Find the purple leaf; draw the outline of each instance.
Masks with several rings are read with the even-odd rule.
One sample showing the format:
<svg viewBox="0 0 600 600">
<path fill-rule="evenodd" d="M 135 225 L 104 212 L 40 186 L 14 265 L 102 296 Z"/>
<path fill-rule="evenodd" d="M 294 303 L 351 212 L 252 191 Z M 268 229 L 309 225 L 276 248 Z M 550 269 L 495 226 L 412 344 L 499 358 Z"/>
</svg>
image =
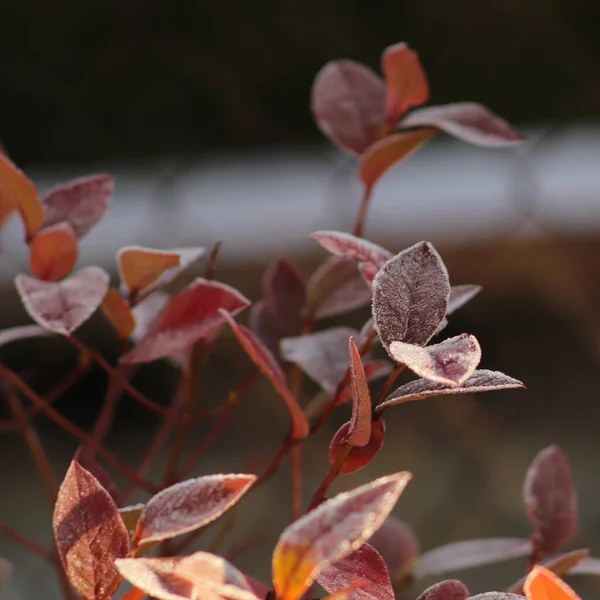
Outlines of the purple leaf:
<svg viewBox="0 0 600 600">
<path fill-rule="evenodd" d="M 319 128 L 337 146 L 351 153 L 360 154 L 376 140 L 385 123 L 386 89 L 384 81 L 374 72 L 362 64 L 347 60 L 330 61 L 320 70 L 315 79 L 312 90 L 312 112 Z"/>
<path fill-rule="evenodd" d="M 344 257 L 333 256 L 324 262 L 314 273 L 308 282 L 307 293 L 307 307 L 310 313 L 317 319 L 336 316 L 356 309 L 368 304 L 371 299 L 371 291 L 364 279 L 355 261 Z"/>
<path fill-rule="evenodd" d="M 463 306 L 478 294 L 482 290 L 481 286 L 472 284 L 451 286 L 446 313 L 446 316 L 450 315 Z"/>
<path fill-rule="evenodd" d="M 142 511 L 132 542 L 137 545 L 164 540 L 198 529 L 217 519 L 234 505 L 248 490 L 256 480 L 256 475 L 230 474 L 228 475 L 210 475 L 177 483 L 163 490 L 151 498 Z"/>
<path fill-rule="evenodd" d="M 469 102 L 463 102 L 438 106 L 433 106 L 416 109 L 403 119 L 400 124 L 402 129 L 413 127 L 434 127 L 466 142 L 478 145 L 492 147 L 502 147 L 513 146 L 522 142 L 523 138 L 513 130 L 510 124 L 481 104 Z"/>
<path fill-rule="evenodd" d="M 431 381 L 457 387 L 462 385 L 472 376 L 481 359 L 481 349 L 475 337 L 469 334 L 462 334 L 437 344 L 423 347 L 396 341 L 391 343 L 387 353 L 398 363 L 404 364 L 416 374 Z"/>
<path fill-rule="evenodd" d="M 114 177 L 109 174 L 100 174 L 74 180 L 68 183 L 57 186 L 41 199 L 44 206 L 44 220 L 41 228 L 46 228 L 64 221 L 68 222 L 78 240 L 86 235 L 102 218 L 110 205 L 114 190 Z"/>
<path fill-rule="evenodd" d="M 531 550 L 530 540 L 517 538 L 489 538 L 481 539 L 467 540 L 448 544 L 437 548 L 423 554 L 414 572 L 414 576 L 418 579 L 432 575 L 438 575 L 490 564 L 528 555 Z"/>
<path fill-rule="evenodd" d="M 399 387 L 387 397 L 385 401 L 377 406 L 377 411 L 400 403 L 419 400 L 429 397 L 438 396 L 485 392 L 505 389 L 525 387 L 523 383 L 500 372 L 487 370 L 476 370 L 471 377 L 460 386 L 448 386 L 425 379 L 420 379 L 412 381 Z"/>
<path fill-rule="evenodd" d="M 319 573 L 316 580 L 327 592 L 331 594 L 347 588 L 360 578 L 365 580 L 364 584 L 350 594 L 348 600 L 394 600 L 394 593 L 389 575 L 384 560 L 373 547 L 365 543 L 359 548 L 341 560 L 326 565 Z"/>
<path fill-rule="evenodd" d="M 559 445 L 552 445 L 539 453 L 532 462 L 526 474 L 523 494 L 529 518 L 537 525 L 537 530 L 531 537 L 535 554 L 544 555 L 553 551 L 571 539 L 578 529 L 578 502 L 570 468 L 566 457 Z"/>
<path fill-rule="evenodd" d="M 466 600 L 469 596 L 469 592 L 466 586 L 461 582 L 457 580 L 445 580 L 435 584 L 426 589 L 416 600 Z"/>
<path fill-rule="evenodd" d="M 384 264 L 373 281 L 373 314 L 375 325 L 385 349 L 389 352 L 390 343 L 395 342 L 423 345 L 433 336 L 445 316 L 450 290 L 450 285 L 447 271 L 438 253 L 429 242 L 420 242 L 397 255 Z"/>
<path fill-rule="evenodd" d="M 15 285 L 27 312 L 40 326 L 49 331 L 63 335 L 68 336 L 88 320 L 100 305 L 109 287 L 109 276 L 104 270 L 98 267 L 92 266 L 83 269 L 59 282 L 47 282 L 38 280 L 25 275 L 18 275 L 15 279 Z"/>
<path fill-rule="evenodd" d="M 390 573 L 395 577 L 404 573 L 411 571 L 414 563 L 420 552 L 420 544 L 414 532 L 406 523 L 391 514 L 379 529 L 374 533 L 369 542 L 381 555 L 385 562 Z"/>
</svg>

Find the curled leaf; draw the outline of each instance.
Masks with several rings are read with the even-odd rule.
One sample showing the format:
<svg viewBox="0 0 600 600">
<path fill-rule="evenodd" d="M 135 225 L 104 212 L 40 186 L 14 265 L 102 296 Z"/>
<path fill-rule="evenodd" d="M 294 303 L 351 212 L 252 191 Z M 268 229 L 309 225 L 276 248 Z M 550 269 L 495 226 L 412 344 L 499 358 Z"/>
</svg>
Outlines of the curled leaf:
<svg viewBox="0 0 600 600">
<path fill-rule="evenodd" d="M 371 190 L 384 174 L 401 161 L 410 155 L 436 134 L 434 130 L 426 129 L 415 131 L 404 131 L 387 136 L 371 145 L 362 155 L 359 162 L 358 171 L 360 179 L 366 189 Z"/>
<path fill-rule="evenodd" d="M 298 402 L 289 388 L 284 375 L 276 361 L 270 352 L 250 330 L 239 324 L 226 311 L 220 310 L 221 314 L 227 321 L 238 340 L 248 355 L 258 368 L 267 378 L 285 402 L 290 413 L 292 423 L 291 428 L 291 435 L 293 439 L 301 439 L 307 436 L 309 432 L 309 424 Z"/>
<path fill-rule="evenodd" d="M 95 477 L 73 460 L 59 491 L 53 515 L 53 528 L 58 552 L 70 582 L 83 600 L 109 600 L 117 590 L 121 579 L 115 565 L 115 560 L 126 556 L 129 550 L 129 539 L 127 531 L 113 500 Z"/>
<path fill-rule="evenodd" d="M 109 174 L 98 174 L 80 178 L 58 186 L 53 189 L 42 198 L 42 203 L 44 207 L 44 218 L 42 226 L 45 228 L 63 222 L 68 222 L 78 240 L 86 235 L 102 218 L 106 212 L 111 202 L 114 190 L 114 177 Z"/>
<path fill-rule="evenodd" d="M 388 122 L 394 124 L 408 109 L 425 103 L 429 96 L 429 88 L 426 76 L 416 53 L 405 43 L 397 43 L 385 49 L 382 58 L 382 69 L 387 85 L 387 101 L 386 110 Z"/>
<path fill-rule="evenodd" d="M 510 124 L 481 104 L 469 102 L 463 102 L 438 106 L 433 106 L 417 109 L 405 117 L 401 122 L 401 128 L 418 127 L 434 127 L 466 142 L 478 145 L 492 147 L 504 147 L 517 145 L 523 141 L 522 137 L 514 131 Z"/>
<path fill-rule="evenodd" d="M 363 446 L 353 446 L 350 450 L 340 468 L 339 472 L 342 474 L 347 474 L 355 472 L 370 463 L 377 454 L 383 445 L 385 434 L 385 424 L 383 419 L 377 419 L 371 423 L 370 437 L 367 443 Z M 342 453 L 346 453 L 351 423 L 347 422 L 341 426 L 332 439 L 329 449 L 329 460 L 332 465 L 337 463 Z"/>
<path fill-rule="evenodd" d="M 131 351 L 121 357 L 122 363 L 135 363 L 148 362 L 171 355 L 188 348 L 201 339 L 210 335 L 226 321 L 219 311 L 223 309 L 234 315 L 250 305 L 249 301 L 235 289 L 221 283 L 198 278 L 183 290 L 171 297 L 167 305 L 147 332 Z"/>
<path fill-rule="evenodd" d="M 385 401 L 378 405 L 376 409 L 378 412 L 390 406 L 435 396 L 464 394 L 525 387 L 523 383 L 500 372 L 487 370 L 477 370 L 460 386 L 450 386 L 425 379 L 417 379 L 399 387 L 387 397 Z"/>
<path fill-rule="evenodd" d="M 78 258 L 78 242 L 69 223 L 63 222 L 58 224 L 42 229 L 32 238 L 29 244 L 30 266 L 33 275 L 39 279 L 47 281 L 56 281 L 65 277 L 71 272 Z"/>
<path fill-rule="evenodd" d="M 229 474 L 227 475 L 210 475 L 177 483 L 163 490 L 151 498 L 145 506 L 139 519 L 132 542 L 137 545 L 168 539 L 194 530 L 204 526 L 218 518 L 238 502 L 256 480 L 256 475 Z"/>
<path fill-rule="evenodd" d="M 353 402 L 352 415 L 347 434 L 346 443 L 355 447 L 361 447 L 365 446 L 370 442 L 371 436 L 371 418 L 372 406 L 370 393 L 366 376 L 361 357 L 352 336 L 349 341 L 350 369 L 350 377 L 351 381 Z"/>
<path fill-rule="evenodd" d="M 136 324 L 135 318 L 127 302 L 116 288 L 111 286 L 107 291 L 101 306 L 105 315 L 114 327 L 120 338 L 124 340 L 129 339 L 135 330 Z"/>
<path fill-rule="evenodd" d="M 360 547 L 378 528 L 389 514 L 411 477 L 410 473 L 404 472 L 380 478 L 349 492 L 342 493 L 322 504 L 287 527 L 280 537 L 273 555 L 273 579 L 277 596 L 282 600 L 298 600 L 311 585 L 315 577 L 325 564 L 341 560 Z"/>
<path fill-rule="evenodd" d="M 469 334 L 462 334 L 437 344 L 424 347 L 395 341 L 390 344 L 389 351 L 390 356 L 398 363 L 404 364 L 416 374 L 428 380 L 450 386 L 461 386 L 473 375 L 481 359 L 481 348 L 475 337 Z"/>
<path fill-rule="evenodd" d="M 537 530 L 531 537 L 534 548 L 534 554 L 543 556 L 553 551 L 571 539 L 578 529 L 578 502 L 570 468 L 566 457 L 559 445 L 552 445 L 539 453 L 532 462 L 526 474 L 523 493 L 528 514 L 530 518 L 537 526 Z"/>
<path fill-rule="evenodd" d="M 433 246 L 427 242 L 420 242 L 403 251 L 384 264 L 373 281 L 373 302 L 372 307 L 375 326 L 385 349 L 389 352 L 390 344 L 396 341 L 421 345 L 426 344 L 436 332 L 445 315 L 450 291 L 450 285 L 447 270 L 441 258 Z"/>
<path fill-rule="evenodd" d="M 435 584 L 426 589 L 416 600 L 466 600 L 469 596 L 468 588 L 461 582 L 457 580 L 445 580 Z"/>
<path fill-rule="evenodd" d="M 349 600 L 394 600 L 394 593 L 389 574 L 384 561 L 375 548 L 366 543 L 359 548 L 341 560 L 326 565 L 319 573 L 316 580 L 328 593 L 332 594 L 349 587 L 360 578 L 365 579 L 364 583 L 349 595 Z"/>
<path fill-rule="evenodd" d="M 323 133 L 335 144 L 342 149 L 355 154 L 360 154 L 375 141 L 385 121 L 385 101 L 386 89 L 383 80 L 375 73 L 364 65 L 348 60 L 338 60 L 327 63 L 316 76 L 312 89 L 312 110 L 317 124 Z"/>
<path fill-rule="evenodd" d="M 98 267 L 92 266 L 84 268 L 67 278 L 59 282 L 45 282 L 23 275 L 18 275 L 15 279 L 15 285 L 27 312 L 40 326 L 49 331 L 63 335 L 68 336 L 90 318 L 101 303 L 109 287 L 109 276 L 104 270 Z"/>
</svg>

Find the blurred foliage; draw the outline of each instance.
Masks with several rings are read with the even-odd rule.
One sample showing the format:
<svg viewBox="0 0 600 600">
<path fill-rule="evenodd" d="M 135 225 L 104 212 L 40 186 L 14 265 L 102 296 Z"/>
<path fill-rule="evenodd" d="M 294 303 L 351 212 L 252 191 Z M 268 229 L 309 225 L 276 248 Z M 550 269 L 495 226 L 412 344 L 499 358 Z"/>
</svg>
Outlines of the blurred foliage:
<svg viewBox="0 0 600 600">
<path fill-rule="evenodd" d="M 600 39 L 596 34 L 600 5 L 596 0 L 360 0 L 186 0 L 93 0 L 83 1 L 3 0 L 0 6 L 0 87 L 2 91 L 0 140 L 20 164 L 207 152 L 221 147 L 273 143 L 302 144 L 321 139 L 308 111 L 310 85 L 317 70 L 328 60 L 347 56 L 378 68 L 379 53 L 389 43 L 404 40 L 417 50 L 431 79 L 433 103 L 470 99 L 485 103 L 511 121 L 519 123 L 597 116 L 600 112 Z"/>
</svg>

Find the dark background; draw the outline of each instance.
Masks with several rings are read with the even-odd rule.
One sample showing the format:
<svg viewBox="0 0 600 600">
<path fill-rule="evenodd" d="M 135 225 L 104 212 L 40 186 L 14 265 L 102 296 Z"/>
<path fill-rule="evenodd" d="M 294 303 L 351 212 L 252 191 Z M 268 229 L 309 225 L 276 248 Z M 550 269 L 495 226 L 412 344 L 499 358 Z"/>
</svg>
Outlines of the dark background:
<svg viewBox="0 0 600 600">
<path fill-rule="evenodd" d="M 327 60 L 348 57 L 377 68 L 382 48 L 403 39 L 418 51 L 430 81 L 433 103 L 467 100 L 482 102 L 516 125 L 568 128 L 573 122 L 595 123 L 600 115 L 600 3 L 595 0 L 462 0 L 374 1 L 326 0 L 43 2 L 36 0 L 4 0 L 0 5 L 0 140 L 19 166 L 48 168 L 167 157 L 195 157 L 280 146 L 316 151 L 323 142 L 309 111 L 310 86 L 316 72 Z M 417 475 L 395 513 L 414 525 L 426 548 L 467 537 L 529 535 L 530 529 L 521 500 L 522 479 L 529 462 L 541 448 L 558 441 L 570 457 L 581 496 L 582 527 L 574 547 L 589 546 L 600 556 L 598 393 L 600 326 L 599 245 L 597 235 L 570 236 L 552 231 L 536 240 L 493 239 L 441 248 L 454 283 L 483 283 L 486 292 L 453 319 L 448 333 L 474 332 L 481 341 L 486 367 L 502 370 L 525 381 L 529 390 L 417 403 L 391 413 L 385 450 L 371 467 L 338 483 L 339 490 L 384 473 L 410 468 Z M 222 437 L 198 472 L 244 470 L 249 446 L 263 462 L 271 455 L 285 431 L 285 412 L 267 384 L 261 382 L 244 402 L 228 436 Z M 44 543 L 50 543 L 48 507 L 25 447 L 15 434 L 0 437 L 0 472 L 6 484 L 0 517 Z M 268 554 L 290 512 L 288 471 L 250 502 L 251 514 L 241 517 L 241 537 L 264 536 L 260 550 L 240 556 L 238 565 L 266 579 L 269 572 Z M 71 369 L 76 355 L 59 342 L 46 340 L 2 350 L 2 358 L 41 391 L 48 389 Z M 202 379 L 200 402 L 221 403 L 233 381 L 240 382 L 249 364 L 234 342 L 225 339 Z M 107 443 L 133 462 L 151 433 L 153 418 L 125 397 Z M 82 426 L 90 427 L 106 389 L 106 376 L 95 368 L 56 406 Z M 0 553 L 18 565 L 12 598 L 30 598 L 48 570 L 9 542 L 0 541 Z M 259 279 L 266 265 L 242 263 L 219 270 L 218 278 L 238 287 L 253 300 L 260 298 Z M 306 456 L 306 498 L 325 474 L 327 441 L 347 415 L 341 414 Z M 158 401 L 166 401 L 174 381 L 173 371 L 155 365 L 141 370 L 134 383 Z M 36 423 L 62 476 L 76 443 L 41 418 Z M 99 316 L 81 331 L 84 339 L 115 360 L 118 347 Z M 475 591 L 505 586 L 523 571 L 520 562 L 510 572 L 465 577 Z M 28 322 L 23 312 L 14 317 L 15 295 L 12 289 L 3 294 L 3 326 Z M 369 313 L 352 314 L 351 321 L 359 327 Z M 317 261 L 303 258 L 301 266 L 308 274 Z M 200 426 L 194 434 L 196 444 L 208 431 Z"/>
</svg>

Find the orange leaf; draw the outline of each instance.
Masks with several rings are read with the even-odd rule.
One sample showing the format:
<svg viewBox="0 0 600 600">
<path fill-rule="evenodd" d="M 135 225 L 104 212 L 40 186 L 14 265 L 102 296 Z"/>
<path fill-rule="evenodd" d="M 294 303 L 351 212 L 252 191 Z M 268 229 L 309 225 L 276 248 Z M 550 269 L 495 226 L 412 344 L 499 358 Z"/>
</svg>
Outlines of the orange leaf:
<svg viewBox="0 0 600 600">
<path fill-rule="evenodd" d="M 14 208 L 18 209 L 24 224 L 27 240 L 32 237 L 42 224 L 44 216 L 44 210 L 42 205 L 38 200 L 38 192 L 32 181 L 28 178 L 4 155 L 0 153 L 0 221 L 4 221 Z"/>
<path fill-rule="evenodd" d="M 101 306 L 105 315 L 115 328 L 118 334 L 121 339 L 126 339 L 130 338 L 134 331 L 136 326 L 135 318 L 127 302 L 116 288 L 111 286 L 108 290 L 102 302 Z"/>
<path fill-rule="evenodd" d="M 408 109 L 425 103 L 429 96 L 429 88 L 426 76 L 416 53 L 405 43 L 398 43 L 387 48 L 384 52 L 382 58 L 382 70 L 387 83 L 387 104 L 386 109 L 387 117 L 389 124 L 395 124 Z"/>
<path fill-rule="evenodd" d="M 129 246 L 121 249 L 118 254 L 117 260 L 121 279 L 131 295 L 133 295 L 154 283 L 166 270 L 180 266 L 180 255 L 176 252 L 170 252 L 146 248 Z"/>
<path fill-rule="evenodd" d="M 367 189 L 371 189 L 386 172 L 397 163 L 408 156 L 436 133 L 432 130 L 420 130 L 416 131 L 398 133 L 386 137 L 370 146 L 361 157 L 359 163 L 359 175 L 362 182 Z"/>
<path fill-rule="evenodd" d="M 32 272 L 37 278 L 47 281 L 56 281 L 65 277 L 71 272 L 78 258 L 78 242 L 69 223 L 64 222 L 44 229 L 38 232 L 29 244 L 30 258 L 30 267 Z"/>
<path fill-rule="evenodd" d="M 122 597 L 122 600 L 141 600 L 147 596 L 146 592 L 138 588 L 134 588 L 130 590 Z"/>
<path fill-rule="evenodd" d="M 537 565 L 532 570 L 526 580 L 524 587 L 526 595 L 529 600 L 580 600 L 579 596 L 562 580 L 551 571 L 541 565 Z"/>
</svg>

